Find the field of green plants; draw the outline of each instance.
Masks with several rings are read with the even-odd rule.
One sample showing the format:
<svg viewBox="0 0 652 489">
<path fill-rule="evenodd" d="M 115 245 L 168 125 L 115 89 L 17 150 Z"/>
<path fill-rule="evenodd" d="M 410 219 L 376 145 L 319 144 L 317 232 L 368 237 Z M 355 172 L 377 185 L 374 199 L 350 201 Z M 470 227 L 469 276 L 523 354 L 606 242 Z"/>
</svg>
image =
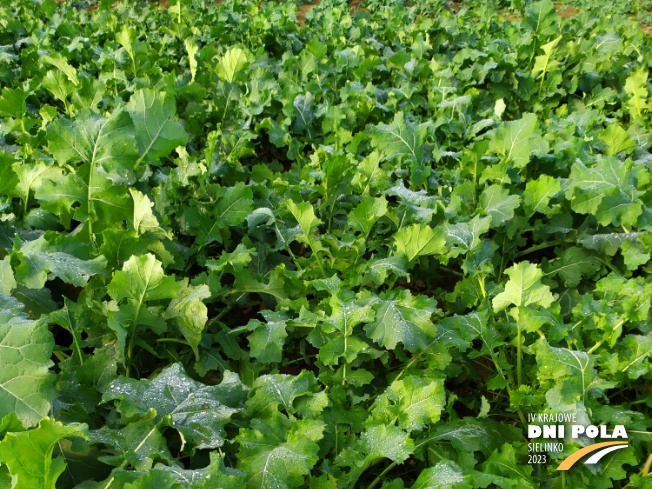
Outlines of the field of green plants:
<svg viewBox="0 0 652 489">
<path fill-rule="evenodd" d="M 476 489 L 652 488 L 652 260 L 652 100 L 648 76 L 652 61 L 652 42 L 633 20 L 600 9 L 564 19 L 549 0 L 517 6 L 520 20 L 508 21 L 485 2 L 465 1 L 449 9 L 441 2 L 323 0 L 297 17 L 299 3 L 249 0 L 171 0 L 167 8 L 143 2 L 55 3 L 49 0 L 17 0 L 0 3 L 0 489 Z M 531 452 L 527 431 L 531 415 L 574 415 L 580 425 L 625 426 L 628 445 L 593 464 L 578 463 L 566 472 L 556 470 L 560 462 L 582 447 L 610 439 L 566 439 L 562 451 Z"/>
</svg>

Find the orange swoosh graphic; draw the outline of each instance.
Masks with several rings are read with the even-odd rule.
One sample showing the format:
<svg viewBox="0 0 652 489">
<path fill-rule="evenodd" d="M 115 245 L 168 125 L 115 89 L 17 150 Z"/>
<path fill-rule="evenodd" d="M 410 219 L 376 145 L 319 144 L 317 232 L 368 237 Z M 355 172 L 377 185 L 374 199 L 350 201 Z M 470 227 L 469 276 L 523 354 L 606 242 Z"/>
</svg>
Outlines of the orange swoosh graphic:
<svg viewBox="0 0 652 489">
<path fill-rule="evenodd" d="M 571 468 L 577 461 L 586 455 L 599 449 L 610 446 L 617 445 L 626 445 L 629 443 L 620 441 L 618 442 L 604 442 L 590 445 L 579 450 L 575 452 L 568 457 L 560 464 L 556 470 L 567 470 Z"/>
</svg>

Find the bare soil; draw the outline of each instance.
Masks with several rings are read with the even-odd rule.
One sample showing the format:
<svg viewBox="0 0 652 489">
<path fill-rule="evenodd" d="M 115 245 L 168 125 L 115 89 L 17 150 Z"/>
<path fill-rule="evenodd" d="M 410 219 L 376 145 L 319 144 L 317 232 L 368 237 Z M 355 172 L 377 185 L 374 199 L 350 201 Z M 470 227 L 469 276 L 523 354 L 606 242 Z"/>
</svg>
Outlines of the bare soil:
<svg viewBox="0 0 652 489">
<path fill-rule="evenodd" d="M 310 9 L 320 4 L 320 0 L 314 0 L 309 3 L 304 4 L 298 7 L 296 17 L 297 17 L 297 21 L 301 27 L 305 27 L 305 21 L 307 13 Z"/>
</svg>

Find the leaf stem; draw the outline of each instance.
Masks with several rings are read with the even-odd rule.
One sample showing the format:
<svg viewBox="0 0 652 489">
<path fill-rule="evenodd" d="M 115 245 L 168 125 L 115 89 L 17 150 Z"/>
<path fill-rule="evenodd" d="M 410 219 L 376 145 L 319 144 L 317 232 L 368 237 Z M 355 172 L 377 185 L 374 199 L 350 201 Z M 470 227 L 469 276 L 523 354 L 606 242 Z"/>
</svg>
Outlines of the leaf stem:
<svg viewBox="0 0 652 489">
<path fill-rule="evenodd" d="M 566 243 L 572 243 L 575 241 L 572 239 L 566 239 L 562 240 L 558 240 L 553 242 L 539 244 L 517 253 L 515 257 L 521 257 L 531 253 Z"/>
<path fill-rule="evenodd" d="M 517 321 L 517 389 L 522 383 L 522 333 L 520 324 Z"/>
<path fill-rule="evenodd" d="M 187 341 L 179 339 L 173 338 L 160 338 L 155 341 L 160 342 L 172 342 L 181 344 L 186 346 L 190 346 L 190 345 Z"/>
<path fill-rule="evenodd" d="M 382 477 L 396 466 L 398 465 L 397 462 L 393 462 L 388 466 L 371 482 L 367 488 L 368 489 L 372 489 L 380 482 Z"/>
</svg>

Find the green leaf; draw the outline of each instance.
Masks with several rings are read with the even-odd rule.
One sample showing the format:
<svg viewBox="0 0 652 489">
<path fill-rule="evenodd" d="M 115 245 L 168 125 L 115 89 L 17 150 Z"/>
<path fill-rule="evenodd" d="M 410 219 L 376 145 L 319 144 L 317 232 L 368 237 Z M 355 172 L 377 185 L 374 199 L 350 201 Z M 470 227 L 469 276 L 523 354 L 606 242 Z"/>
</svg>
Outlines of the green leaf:
<svg viewBox="0 0 652 489">
<path fill-rule="evenodd" d="M 465 480 L 463 470 L 454 463 L 449 461 L 441 461 L 434 466 L 423 470 L 415 482 L 410 489 L 460 489 L 472 486 L 464 484 Z"/>
<path fill-rule="evenodd" d="M 373 318 L 372 306 L 359 304 L 354 298 L 340 292 L 331 296 L 329 303 L 331 310 L 330 315 L 324 317 L 320 330 L 327 338 L 327 342 L 320 348 L 319 359 L 326 365 L 337 365 L 340 359 L 347 363 L 351 363 L 361 353 L 370 348 L 365 341 L 354 334 L 354 329 L 358 324 L 370 322 Z"/>
<path fill-rule="evenodd" d="M 118 466 L 126 462 L 138 470 L 147 470 L 151 467 L 154 460 L 160 460 L 177 467 L 179 467 L 170 453 L 166 441 L 161 432 L 170 422 L 169 418 L 165 418 L 157 424 L 155 410 L 151 409 L 145 418 L 127 424 L 119 429 L 105 425 L 97 430 L 91 431 L 90 436 L 91 441 L 113 447 L 115 455 L 108 455 L 101 458 L 103 462 Z"/>
<path fill-rule="evenodd" d="M 395 349 L 398 343 L 403 343 L 409 352 L 414 353 L 427 347 L 430 339 L 434 337 L 437 329 L 430 318 L 437 309 L 437 304 L 435 300 L 422 295 L 412 296 L 408 290 L 385 292 L 372 303 L 376 317 L 374 322 L 365 326 L 365 330 L 368 336 L 382 346 L 391 350 Z"/>
<path fill-rule="evenodd" d="M 585 352 L 550 346 L 546 340 L 542 338 L 535 345 L 537 362 L 539 369 L 538 374 L 539 380 L 551 380 L 558 384 L 556 393 L 552 388 L 546 395 L 552 407 L 556 407 L 552 401 L 561 392 L 561 400 L 567 404 L 573 404 L 578 401 L 584 401 L 589 390 L 609 387 L 611 385 L 600 380 L 595 369 L 593 358 Z"/>
<path fill-rule="evenodd" d="M 414 441 L 410 438 L 406 432 L 395 426 L 380 425 L 371 428 L 362 433 L 361 438 L 362 447 L 366 454 L 368 459 L 387 458 L 397 463 L 402 463 L 414 452 Z"/>
<path fill-rule="evenodd" d="M 395 403 L 398 409 L 399 426 L 409 431 L 422 430 L 426 424 L 434 424 L 439 421 L 441 412 L 446 402 L 446 395 L 442 381 L 433 381 L 429 383 L 417 376 L 409 376 L 402 380 L 394 381 L 387 390 L 388 399 Z"/>
<path fill-rule="evenodd" d="M 253 212 L 253 193 L 251 188 L 242 183 L 238 183 L 232 187 L 223 188 L 212 212 L 206 212 L 203 208 L 194 207 L 187 210 L 183 215 L 190 226 L 197 229 L 198 238 L 197 243 L 204 246 L 216 241 L 221 244 L 222 240 L 221 231 L 240 224 Z"/>
<path fill-rule="evenodd" d="M 408 276 L 407 266 L 408 268 L 407 257 L 401 254 L 388 257 L 389 258 L 374 258 L 368 262 L 366 272 L 373 283 L 377 286 L 382 285 L 385 281 L 389 272 L 394 274 L 399 277 L 404 277 Z M 364 275 L 359 278 L 364 280 Z"/>
<path fill-rule="evenodd" d="M 393 158 L 399 156 L 406 155 L 421 164 L 424 158 L 424 144 L 428 131 L 428 123 L 416 124 L 406 121 L 404 112 L 400 111 L 395 114 L 393 123 L 389 125 L 381 123 L 373 129 L 371 142 L 373 147 L 383 153 L 386 158 Z"/>
<path fill-rule="evenodd" d="M 73 162 L 81 162 L 87 164 L 91 167 L 90 171 L 101 170 L 115 183 L 130 183 L 134 181 L 134 170 L 138 156 L 136 141 L 134 134 L 134 126 L 128 113 L 121 109 L 115 110 L 107 120 L 88 109 L 84 109 L 78 113 L 74 122 L 67 119 L 60 119 L 50 124 L 47 129 L 48 148 L 56 160 L 62 165 Z"/>
<path fill-rule="evenodd" d="M 66 426 L 48 417 L 41 419 L 38 427 L 32 430 L 18 433 L 8 433 L 0 443 L 0 461 L 7 465 L 11 474 L 15 488 L 55 489 L 55 483 L 67 466 L 63 457 L 52 458 L 54 450 L 60 440 L 72 436 L 86 437 L 80 429 L 85 429 L 84 425 L 78 426 Z"/>
<path fill-rule="evenodd" d="M 13 413 L 27 426 L 33 426 L 49 413 L 54 395 L 52 388 L 53 378 L 48 369 L 54 364 L 50 359 L 54 346 L 54 339 L 45 323 L 32 321 L 22 312 L 23 306 L 16 300 L 0 293 L 0 417 Z"/>
<path fill-rule="evenodd" d="M 227 371 L 219 385 L 213 386 L 204 385 L 190 378 L 180 364 L 175 364 L 165 369 L 152 380 L 137 380 L 120 377 L 109 384 L 103 397 L 103 402 L 117 401 L 117 410 L 121 413 L 123 421 L 128 421 L 138 416 L 145 417 L 150 409 L 156 409 L 155 423 L 159 422 L 166 416 L 171 416 L 171 424 L 194 449 L 207 449 L 221 447 L 225 441 L 225 427 L 233 415 L 242 411 L 241 405 L 246 389 L 241 383 L 237 375 Z"/>
<path fill-rule="evenodd" d="M 624 337 L 620 345 L 622 349 L 618 356 L 618 370 L 627 374 L 628 378 L 635 379 L 647 374 L 650 370 L 650 363 L 648 359 L 652 354 L 652 333 L 645 335 L 628 335 Z"/>
<path fill-rule="evenodd" d="M 203 469 L 189 470 L 173 467 L 162 464 L 158 464 L 155 468 L 151 469 L 139 480 L 134 482 L 133 489 L 141 489 L 141 487 L 150 487 L 153 489 L 171 489 L 171 486 L 164 484 L 162 486 L 158 479 L 151 479 L 151 486 L 142 486 L 140 480 L 144 480 L 152 474 L 166 474 L 164 480 L 178 483 L 180 488 L 197 489 L 245 489 L 245 484 L 244 479 L 245 473 L 238 470 L 226 467 L 224 461 L 224 457 L 220 455 L 215 451 L 209 453 L 210 461 L 209 465 Z M 128 484 L 125 489 L 129 488 Z"/>
<path fill-rule="evenodd" d="M 518 120 L 503 123 L 491 138 L 489 150 L 502 155 L 505 161 L 510 163 L 517 168 L 524 168 L 528 163 L 532 155 L 544 155 L 548 150 L 548 146 L 546 142 L 542 137 L 538 125 L 537 118 L 535 114 L 528 113 Z"/>
<path fill-rule="evenodd" d="M 59 69 L 67 78 L 70 81 L 76 86 L 80 83 L 77 76 L 77 70 L 70 65 L 65 58 L 59 53 L 55 52 L 48 55 L 41 56 L 42 61 L 55 67 Z"/>
<path fill-rule="evenodd" d="M 26 243 L 20 247 L 20 251 L 14 254 L 20 259 L 20 263 L 15 269 L 15 276 L 17 281 L 29 288 L 36 289 L 43 288 L 47 280 L 59 279 L 79 287 L 85 286 L 93 275 L 104 274 L 107 262 L 103 255 L 91 260 L 83 260 L 60 250 L 46 241 L 45 237 L 41 236 L 37 239 Z"/>
<path fill-rule="evenodd" d="M 242 223 L 253 210 L 253 194 L 251 188 L 239 182 L 235 186 L 226 188 L 217 203 L 215 210 L 215 215 L 219 223 L 223 222 L 231 227 Z"/>
<path fill-rule="evenodd" d="M 207 308 L 203 301 L 211 296 L 208 285 L 203 285 L 193 286 L 188 284 L 188 279 L 184 279 L 179 284 L 179 290 L 176 297 L 172 299 L 165 313 L 165 319 L 173 322 L 179 329 L 190 345 L 197 359 L 199 358 L 198 345 L 201 340 L 202 334 L 208 318 L 207 313 Z"/>
<path fill-rule="evenodd" d="M 25 112 L 26 105 L 25 103 L 30 92 L 19 89 L 4 88 L 0 97 L 0 117 L 6 117 L 21 118 Z"/>
<path fill-rule="evenodd" d="M 447 255 L 454 258 L 461 254 L 465 254 L 476 249 L 481 244 L 481 240 L 480 236 L 488 232 L 492 221 L 492 217 L 481 217 L 476 215 L 471 221 L 445 225 L 446 243 L 449 250 Z"/>
<path fill-rule="evenodd" d="M 303 397 L 310 398 L 320 390 L 313 373 L 304 369 L 298 376 L 294 376 L 282 374 L 264 375 L 257 378 L 252 387 L 252 393 L 246 404 L 248 412 L 258 416 L 267 412 L 275 413 L 279 408 L 290 414 L 295 414 L 300 411 L 300 406 L 294 402 Z"/>
<path fill-rule="evenodd" d="M 613 157 L 606 157 L 599 160 L 594 167 L 588 168 L 578 160 L 572 166 L 569 180 L 565 190 L 567 199 L 571 199 L 571 208 L 576 212 L 583 214 L 593 214 L 601 225 L 605 226 L 610 224 L 631 226 L 635 224 L 642 211 L 640 199 L 641 192 L 636 189 L 636 182 L 631 170 L 631 163 L 621 161 Z"/>
<path fill-rule="evenodd" d="M 320 441 L 325 424 L 321 421 L 307 420 L 296 421 L 292 423 L 284 416 L 278 413 L 264 419 L 252 419 L 249 428 L 242 428 L 236 439 L 239 444 L 238 467 L 247 474 L 246 489 L 287 489 L 301 487 L 306 476 L 318 460 L 319 447 L 315 441 Z"/>
<path fill-rule="evenodd" d="M 518 439 L 523 435 L 515 428 L 504 426 L 501 422 L 496 422 L 486 419 L 481 420 L 472 418 L 464 418 L 464 419 L 453 421 L 438 425 L 433 433 L 427 433 L 427 441 L 436 443 L 440 440 L 445 440 L 450 441 L 453 447 L 460 452 L 474 452 L 479 451 L 486 455 L 498 450 L 506 442 L 512 442 Z"/>
<path fill-rule="evenodd" d="M 442 228 L 438 227 L 434 229 L 427 224 L 421 223 L 400 229 L 394 236 L 394 243 L 396 247 L 397 253 L 406 255 L 410 262 L 420 256 L 424 256 L 436 254 L 443 254 L 447 251 L 445 246 L 446 240 Z"/>
<path fill-rule="evenodd" d="M 533 467 L 528 465 L 520 465 L 516 459 L 516 453 L 515 448 L 511 445 L 506 443 L 502 447 L 500 451 L 496 451 L 491 454 L 487 461 L 482 464 L 482 470 L 488 474 L 498 474 L 506 477 L 509 483 L 514 484 L 511 486 L 526 489 L 532 489 L 535 487 L 530 483 Z"/>
<path fill-rule="evenodd" d="M 348 224 L 354 231 L 361 232 L 366 238 L 375 224 L 387 211 L 387 202 L 384 197 L 375 198 L 370 196 L 364 196 L 360 203 L 348 216 Z"/>
<path fill-rule="evenodd" d="M 578 285 L 582 278 L 592 278 L 600 268 L 600 264 L 593 256 L 582 249 L 577 247 L 571 247 L 564 250 L 558 259 L 543 268 L 548 275 L 558 274 L 562 277 L 563 282 L 566 287 L 574 287 Z"/>
<path fill-rule="evenodd" d="M 498 227 L 514 216 L 514 210 L 520 206 L 521 198 L 517 195 L 510 195 L 509 190 L 505 189 L 499 185 L 491 185 L 484 190 L 480 197 L 480 206 L 491 218 L 491 227 Z"/>
<path fill-rule="evenodd" d="M 264 363 L 274 363 L 281 362 L 283 347 L 287 333 L 286 329 L 289 318 L 286 314 L 267 311 L 263 311 L 262 314 L 266 321 L 251 320 L 248 325 L 248 329 L 253 332 L 248 337 L 251 356 Z"/>
<path fill-rule="evenodd" d="M 560 182 L 556 179 L 547 175 L 541 175 L 538 179 L 527 182 L 525 190 L 523 194 L 523 205 L 526 211 L 530 215 L 539 212 L 546 215 L 550 215 L 552 211 L 548 206 L 550 199 L 556 195 L 561 189 Z"/>
<path fill-rule="evenodd" d="M 174 99 L 166 97 L 164 93 L 148 89 L 143 89 L 134 93 L 126 107 L 135 127 L 135 135 L 140 156 L 139 161 L 154 162 L 160 158 L 167 156 L 178 146 L 184 146 L 188 141 L 188 135 L 180 123 L 175 121 L 176 111 Z"/>
<path fill-rule="evenodd" d="M 511 305 L 520 306 L 527 306 L 533 304 L 545 307 L 549 307 L 554 300 L 549 287 L 541 283 L 542 273 L 538 266 L 527 261 L 523 261 L 514 265 L 505 271 L 510 278 L 505 287 L 504 291 L 496 296 L 493 300 L 493 308 L 496 313 Z"/>
<path fill-rule="evenodd" d="M 308 243 L 314 242 L 312 230 L 323 222 L 315 216 L 314 209 L 312 205 L 308 202 L 302 202 L 298 204 L 291 200 L 287 200 L 285 204 L 298 223 L 304 236 Z"/>
</svg>

